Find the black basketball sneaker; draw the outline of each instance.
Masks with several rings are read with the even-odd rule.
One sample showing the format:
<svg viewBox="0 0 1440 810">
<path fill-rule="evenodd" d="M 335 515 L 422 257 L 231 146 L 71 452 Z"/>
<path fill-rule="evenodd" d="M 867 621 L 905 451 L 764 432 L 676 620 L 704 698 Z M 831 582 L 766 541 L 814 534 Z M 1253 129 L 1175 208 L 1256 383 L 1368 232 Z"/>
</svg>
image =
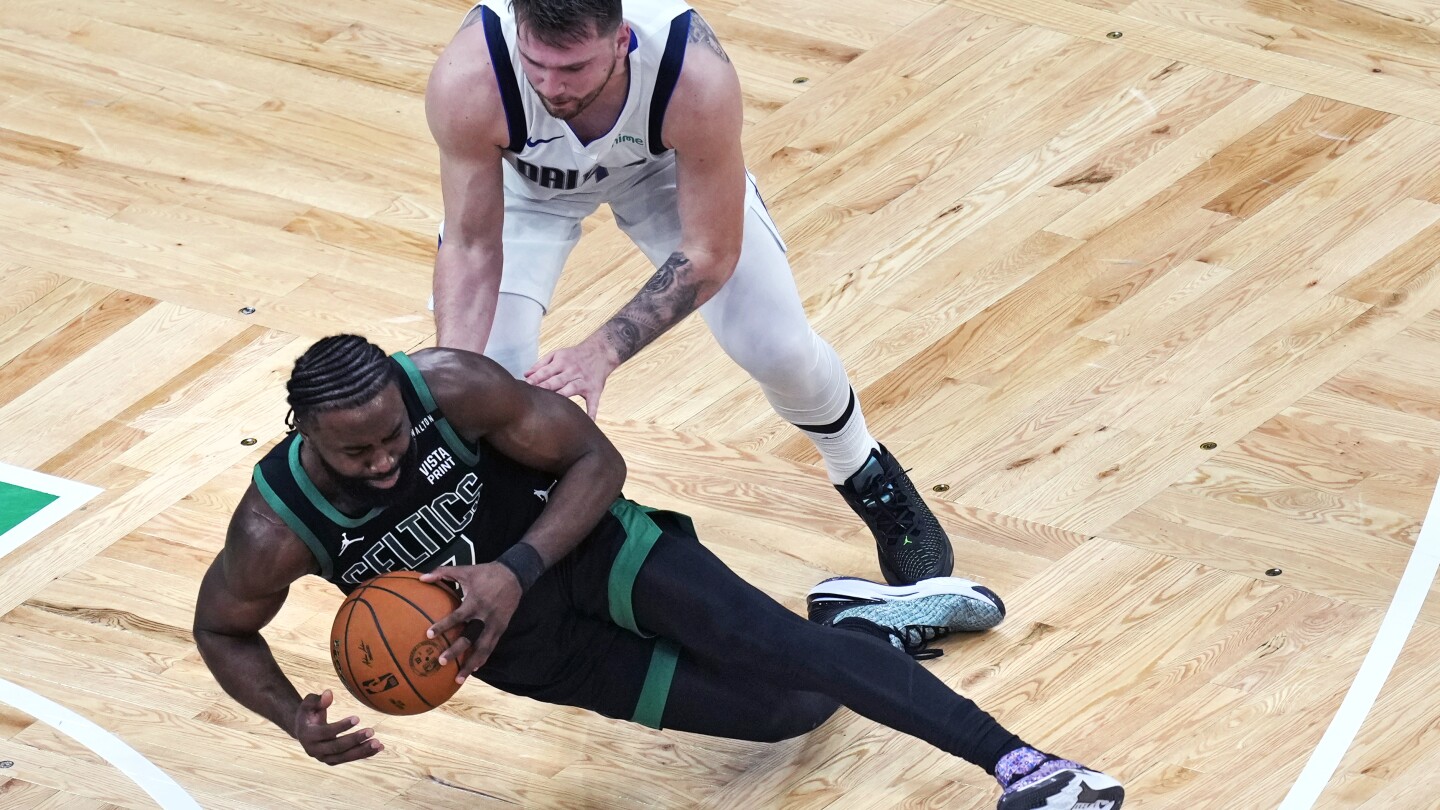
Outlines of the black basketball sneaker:
<svg viewBox="0 0 1440 810">
<path fill-rule="evenodd" d="M 1015 774 L 999 801 L 997 810 L 1119 810 L 1123 805 L 1125 793 L 1122 785 L 1114 778 L 1069 760 L 1042 754 L 1043 758 L 1026 772 Z"/>
<path fill-rule="evenodd" d="M 927 649 L 928 643 L 956 632 L 976 632 L 990 629 L 1003 621 L 1005 605 L 989 588 L 967 580 L 953 577 L 931 578 L 911 585 L 887 586 L 856 578 L 838 577 L 826 580 L 813 587 L 807 595 L 807 613 L 811 621 L 838 627 L 847 626 L 887 638 L 892 645 L 919 659 L 938 657 L 941 651 Z M 866 625 L 854 626 L 863 621 Z"/>
<path fill-rule="evenodd" d="M 882 446 L 872 452 L 859 470 L 837 488 L 851 508 L 861 517 L 875 537 L 881 571 L 886 581 L 892 585 L 909 584 L 928 578 L 949 576 L 953 569 L 953 550 L 947 534 L 933 515 L 896 459 Z"/>
</svg>

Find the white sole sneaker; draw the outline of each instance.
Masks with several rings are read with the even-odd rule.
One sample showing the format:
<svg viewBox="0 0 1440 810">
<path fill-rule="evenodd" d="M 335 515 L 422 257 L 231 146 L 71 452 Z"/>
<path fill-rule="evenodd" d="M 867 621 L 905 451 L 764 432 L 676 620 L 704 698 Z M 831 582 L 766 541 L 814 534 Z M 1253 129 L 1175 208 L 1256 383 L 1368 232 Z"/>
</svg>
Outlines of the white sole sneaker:
<svg viewBox="0 0 1440 810">
<path fill-rule="evenodd" d="M 1124 801 L 1124 789 L 1118 781 L 1109 776 L 1083 767 L 1060 770 L 1046 778 L 1019 791 L 1002 796 L 996 810 L 1120 810 Z"/>
<path fill-rule="evenodd" d="M 811 619 L 831 624 L 844 618 L 856 616 L 899 631 L 907 627 L 927 627 L 942 628 L 947 632 L 976 632 L 991 629 L 1003 620 L 1006 611 L 1003 602 L 990 588 L 959 577 L 938 577 L 926 579 L 910 585 L 890 586 L 852 577 L 838 577 L 823 581 L 812 588 L 807 595 L 808 611 Z"/>
</svg>

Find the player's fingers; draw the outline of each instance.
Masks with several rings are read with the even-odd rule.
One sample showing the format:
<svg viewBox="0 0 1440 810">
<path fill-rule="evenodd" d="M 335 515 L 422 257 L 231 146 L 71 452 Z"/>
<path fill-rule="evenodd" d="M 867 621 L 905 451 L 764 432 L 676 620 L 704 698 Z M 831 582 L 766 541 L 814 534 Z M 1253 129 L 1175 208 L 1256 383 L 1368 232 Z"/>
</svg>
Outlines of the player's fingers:
<svg viewBox="0 0 1440 810">
<path fill-rule="evenodd" d="M 462 602 L 461 606 L 433 624 L 427 633 L 427 638 L 437 638 L 453 628 L 460 627 L 473 617 L 476 607 L 473 603 Z"/>
<path fill-rule="evenodd" d="M 450 566 L 439 566 L 431 571 L 420 576 L 421 581 L 433 583 L 440 581 L 455 581 L 454 576 L 454 568 Z"/>
<path fill-rule="evenodd" d="M 300 731 L 300 744 L 305 746 L 305 752 L 318 759 L 346 751 L 352 746 L 374 734 L 372 729 L 364 728 L 349 734 L 324 735 L 319 726 L 308 726 Z"/>
<path fill-rule="evenodd" d="M 493 650 L 497 640 L 487 633 L 482 635 L 480 639 L 470 649 L 460 664 L 460 672 L 461 676 L 467 677 L 482 667 Z"/>
<path fill-rule="evenodd" d="M 543 376 L 538 375 L 530 380 L 531 384 L 568 396 L 573 396 L 574 392 L 567 394 L 563 392 L 568 388 L 585 385 L 585 379 L 582 371 L 572 367 L 556 365 L 552 367 L 552 372 Z"/>
<path fill-rule="evenodd" d="M 315 747 L 313 756 L 328 765 L 336 765 L 369 757 L 383 750 L 383 745 L 377 740 L 373 739 L 374 732 L 370 729 L 366 729 Z"/>
<path fill-rule="evenodd" d="M 555 356 L 555 352 L 550 352 L 534 363 L 530 369 L 525 372 L 524 376 L 528 380 L 542 368 L 549 365 Z"/>
<path fill-rule="evenodd" d="M 472 644 L 471 640 L 462 636 L 453 641 L 439 656 L 438 661 L 442 666 L 448 664 L 453 661 L 461 660 Z"/>
<path fill-rule="evenodd" d="M 384 749 L 384 745 L 376 741 L 370 741 L 367 745 L 357 746 L 344 753 L 319 759 L 328 766 L 336 766 L 374 756 Z"/>
<path fill-rule="evenodd" d="M 338 738 L 343 734 L 358 725 L 359 718 L 353 716 L 331 723 L 315 723 L 307 725 L 300 733 L 316 743 Z"/>
<path fill-rule="evenodd" d="M 329 690 L 325 690 L 323 694 L 309 693 L 300 703 L 300 720 L 304 724 L 324 723 L 327 709 L 333 701 L 333 696 Z"/>
<path fill-rule="evenodd" d="M 545 363 L 539 364 L 527 373 L 526 380 L 533 385 L 544 386 L 548 383 L 552 384 L 556 377 L 564 373 L 565 367 L 562 363 L 547 361 Z"/>
<path fill-rule="evenodd" d="M 586 401 L 588 411 L 588 403 L 592 397 L 597 397 L 600 389 L 583 376 L 577 376 L 555 392 L 567 398 L 580 397 Z"/>
<path fill-rule="evenodd" d="M 583 378 L 579 378 L 556 392 L 568 398 L 579 397 L 583 399 L 586 411 L 592 421 L 596 418 L 602 387 L 592 385 Z"/>
<path fill-rule="evenodd" d="M 481 632 L 460 667 L 462 676 L 467 676 L 473 673 L 484 665 L 493 651 L 509 622 L 502 622 L 493 620 L 488 624 L 482 624 L 478 628 Z M 472 630 L 477 629 L 472 626 Z"/>
<path fill-rule="evenodd" d="M 301 741 L 307 751 L 313 756 L 318 758 L 343 752 L 373 736 L 373 729 L 368 728 L 350 731 L 349 733 L 322 736 L 318 727 L 314 727 L 305 731 L 301 736 Z"/>
<path fill-rule="evenodd" d="M 470 619 L 464 623 L 460 638 L 440 656 L 440 663 L 444 665 L 453 660 L 459 662 L 456 678 L 457 683 L 463 684 L 473 670 L 465 667 L 463 663 L 467 658 L 467 651 L 472 650 L 486 628 L 486 623 L 479 619 Z"/>
</svg>

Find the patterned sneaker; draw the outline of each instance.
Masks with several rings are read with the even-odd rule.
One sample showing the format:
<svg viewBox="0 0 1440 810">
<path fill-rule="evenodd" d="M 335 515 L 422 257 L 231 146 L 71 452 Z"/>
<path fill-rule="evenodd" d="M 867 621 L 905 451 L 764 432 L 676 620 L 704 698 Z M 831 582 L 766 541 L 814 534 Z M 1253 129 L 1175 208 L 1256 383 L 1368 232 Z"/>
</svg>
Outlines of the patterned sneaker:
<svg viewBox="0 0 1440 810">
<path fill-rule="evenodd" d="M 955 577 L 930 578 L 908 586 L 887 586 L 856 578 L 839 577 L 824 580 L 807 593 L 808 617 L 817 623 L 835 626 L 847 621 L 864 620 L 882 629 L 897 647 L 917 658 L 937 658 L 941 651 L 925 649 L 929 643 L 955 632 L 970 632 L 986 630 L 998 625 L 1005 615 L 1004 603 L 992 590 L 973 582 Z"/>
<path fill-rule="evenodd" d="M 864 521 L 876 539 L 880 568 L 885 580 L 892 585 L 910 584 L 923 579 L 949 576 L 953 569 L 953 552 L 948 536 L 933 515 L 898 462 L 882 445 L 871 453 L 864 465 L 841 485 L 836 487 L 850 506 Z"/>
<path fill-rule="evenodd" d="M 995 775 L 1005 789 L 996 810 L 1120 810 L 1124 801 L 1124 789 L 1117 780 L 1072 761 L 1052 756 L 1031 748 L 1021 748 L 1006 755 L 997 767 Z"/>
</svg>

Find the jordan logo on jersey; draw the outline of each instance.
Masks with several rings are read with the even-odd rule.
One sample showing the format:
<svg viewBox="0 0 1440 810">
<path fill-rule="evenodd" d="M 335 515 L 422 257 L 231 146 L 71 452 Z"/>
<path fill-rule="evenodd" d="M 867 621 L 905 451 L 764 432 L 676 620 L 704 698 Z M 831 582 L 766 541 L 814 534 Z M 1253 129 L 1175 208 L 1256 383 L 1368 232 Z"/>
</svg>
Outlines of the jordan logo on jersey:
<svg viewBox="0 0 1440 810">
<path fill-rule="evenodd" d="M 353 538 L 349 538 L 347 532 L 342 532 L 341 537 L 341 546 L 338 554 L 342 556 L 351 545 L 364 539 L 364 535 Z"/>
</svg>

